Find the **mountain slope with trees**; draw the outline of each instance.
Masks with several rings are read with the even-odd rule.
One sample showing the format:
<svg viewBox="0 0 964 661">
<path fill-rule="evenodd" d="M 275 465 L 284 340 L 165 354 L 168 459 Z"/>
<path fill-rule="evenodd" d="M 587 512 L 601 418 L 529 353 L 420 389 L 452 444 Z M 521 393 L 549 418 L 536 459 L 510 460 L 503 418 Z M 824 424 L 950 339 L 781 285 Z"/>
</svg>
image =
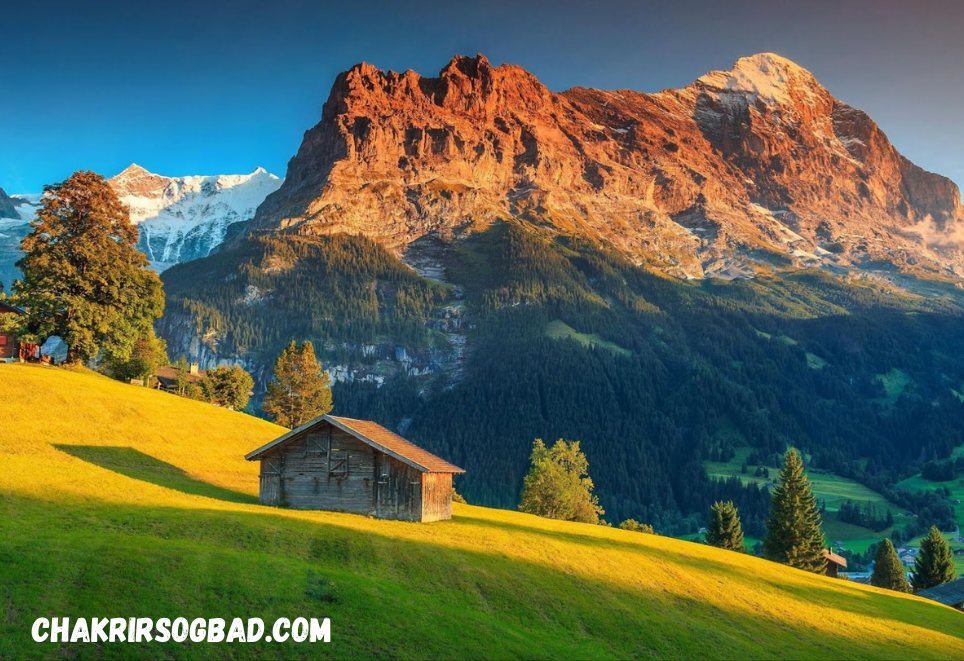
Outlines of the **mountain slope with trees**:
<svg viewBox="0 0 964 661">
<path fill-rule="evenodd" d="M 665 532 L 695 532 L 715 500 L 734 500 L 751 535 L 759 535 L 767 512 L 762 480 L 710 480 L 701 463 L 746 444 L 764 459 L 782 454 L 791 442 L 809 455 L 812 467 L 859 480 L 909 508 L 915 507 L 893 491 L 910 466 L 928 457 L 945 458 L 962 440 L 964 405 L 954 393 L 964 380 L 964 363 L 956 347 L 963 310 L 958 290 L 939 281 L 921 282 L 935 292 L 928 296 L 908 293 L 877 279 L 850 279 L 812 271 L 764 274 L 752 280 L 679 282 L 641 269 L 606 247 L 577 236 L 558 237 L 528 223 L 506 222 L 458 243 L 444 259 L 443 283 L 420 277 L 387 251 L 361 237 L 261 237 L 203 260 L 174 267 L 164 274 L 169 311 L 159 328 L 171 347 L 189 347 L 194 337 L 206 338 L 221 355 L 235 355 L 256 375 L 266 375 L 288 340 L 311 340 L 325 368 L 336 376 L 346 365 L 356 370 L 354 380 L 344 371 L 332 394 L 336 414 L 376 418 L 469 469 L 462 490 L 471 503 L 515 507 L 534 437 L 579 439 L 593 469 L 597 495 L 610 520 L 634 519 L 656 525 Z M 553 336 L 546 330 L 557 321 L 623 350 Z M 888 396 L 886 376 L 896 369 L 907 378 L 899 396 Z M 443 333 L 456 313 L 466 343 L 458 346 Z M 269 294 L 252 306 L 244 298 L 251 285 Z M 308 256 L 285 263 L 274 256 L 300 252 Z M 459 350 L 463 360 L 449 360 Z"/>
</svg>

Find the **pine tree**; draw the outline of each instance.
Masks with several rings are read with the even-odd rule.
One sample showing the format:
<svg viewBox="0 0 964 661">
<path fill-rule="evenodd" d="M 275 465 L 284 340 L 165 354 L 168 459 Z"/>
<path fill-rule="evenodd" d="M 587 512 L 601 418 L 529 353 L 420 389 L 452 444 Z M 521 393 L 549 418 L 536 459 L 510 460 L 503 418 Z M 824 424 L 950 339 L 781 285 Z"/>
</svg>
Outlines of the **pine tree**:
<svg viewBox="0 0 964 661">
<path fill-rule="evenodd" d="M 932 526 L 927 536 L 922 540 L 920 550 L 915 561 L 915 566 L 912 575 L 913 590 L 918 591 L 939 585 L 955 579 L 954 557 L 949 545 L 937 527 Z"/>
<path fill-rule="evenodd" d="M 714 503 L 710 509 L 710 518 L 706 534 L 706 542 L 713 546 L 729 550 L 744 552 L 744 535 L 737 508 L 732 501 Z"/>
<path fill-rule="evenodd" d="M 910 592 L 910 587 L 905 575 L 903 566 L 890 539 L 885 538 L 878 546 L 874 563 L 874 568 L 871 578 L 871 584 L 877 587 L 903 592 Z"/>
<path fill-rule="evenodd" d="M 332 399 L 329 374 L 323 371 L 317 359 L 311 341 L 299 345 L 292 341 L 282 352 L 276 362 L 274 370 L 274 380 L 268 384 L 263 406 L 264 412 L 280 425 L 295 428 L 317 417 L 329 413 L 332 408 Z"/>
<path fill-rule="evenodd" d="M 24 277 L 13 284 L 13 302 L 25 310 L 21 335 L 26 341 L 41 342 L 52 336 L 59 336 L 67 345 L 67 363 L 85 363 L 102 352 L 109 352 L 114 361 L 128 360 L 137 340 L 152 335 L 151 325 L 163 313 L 164 297 L 159 276 L 149 269 L 146 257 L 137 250 L 138 230 L 130 221 L 128 212 L 102 176 L 89 171 L 75 173 L 62 183 L 47 186 L 31 230 L 20 245 L 25 256 L 16 263 Z"/>
<path fill-rule="evenodd" d="M 821 529 L 821 519 L 816 501 L 804 471 L 802 459 L 795 449 L 791 449 L 786 453 L 785 464 L 772 495 L 770 515 L 767 522 L 767 531 L 763 543 L 764 555 L 769 559 L 814 573 L 825 573 L 827 560 L 824 556 L 824 541 Z"/>
<path fill-rule="evenodd" d="M 520 506 L 521 511 L 549 518 L 592 523 L 599 523 L 599 516 L 605 513 L 598 503 L 597 497 L 592 493 L 594 485 L 588 474 L 588 461 L 580 449 L 578 441 L 569 442 L 559 439 L 552 448 L 547 448 L 541 439 L 535 439 L 531 456 L 531 469 L 525 478 Z"/>
</svg>

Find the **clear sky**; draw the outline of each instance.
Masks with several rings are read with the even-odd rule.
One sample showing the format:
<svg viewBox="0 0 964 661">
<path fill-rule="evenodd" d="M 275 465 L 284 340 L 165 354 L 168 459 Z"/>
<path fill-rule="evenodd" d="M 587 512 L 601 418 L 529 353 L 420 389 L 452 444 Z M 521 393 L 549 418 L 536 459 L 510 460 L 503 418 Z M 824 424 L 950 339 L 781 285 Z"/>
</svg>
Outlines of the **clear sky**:
<svg viewBox="0 0 964 661">
<path fill-rule="evenodd" d="M 728 69 L 738 57 L 762 51 L 778 52 L 812 71 L 837 97 L 869 112 L 903 153 L 922 166 L 964 183 L 964 46 L 964 0 L 641 0 L 580 2 L 558 1 L 340 2 L 153 0 L 46 2 L 3 2 L 0 48 L 0 186 L 11 192 L 35 192 L 81 168 L 112 176 L 132 162 L 165 175 L 246 173 L 260 166 L 282 176 L 306 129 L 315 124 L 336 74 L 362 60 L 381 67 L 433 75 L 455 54 L 485 53 L 494 64 L 508 61 L 529 69 L 554 91 L 576 86 L 649 91 L 682 86 L 709 70 Z"/>
</svg>

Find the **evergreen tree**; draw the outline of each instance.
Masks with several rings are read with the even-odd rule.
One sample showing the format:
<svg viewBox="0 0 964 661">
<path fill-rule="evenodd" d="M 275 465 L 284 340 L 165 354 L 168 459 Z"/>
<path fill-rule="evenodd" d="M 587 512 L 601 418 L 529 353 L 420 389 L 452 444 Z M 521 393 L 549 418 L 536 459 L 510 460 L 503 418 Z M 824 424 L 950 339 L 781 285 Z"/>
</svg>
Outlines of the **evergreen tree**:
<svg viewBox="0 0 964 661">
<path fill-rule="evenodd" d="M 949 545 L 937 527 L 932 525 L 927 536 L 922 540 L 920 550 L 915 561 L 915 566 L 912 575 L 913 590 L 918 591 L 939 585 L 955 579 L 954 558 Z"/>
<path fill-rule="evenodd" d="M 593 492 L 593 483 L 588 474 L 588 461 L 580 449 L 578 441 L 569 442 L 559 439 L 552 448 L 547 448 L 541 439 L 535 439 L 531 456 L 531 469 L 524 479 L 520 510 L 526 512 L 549 518 L 592 523 L 599 523 L 599 516 L 605 513 Z"/>
<path fill-rule="evenodd" d="M 268 384 L 263 406 L 265 413 L 280 425 L 295 428 L 317 417 L 329 413 L 332 408 L 332 400 L 329 374 L 323 370 L 317 359 L 311 342 L 305 342 L 299 346 L 293 340 L 282 352 L 276 362 L 274 370 L 274 380 Z"/>
<path fill-rule="evenodd" d="M 228 367 L 224 366 L 207 371 L 199 384 L 205 400 L 216 405 L 235 410 L 241 410 L 246 406 L 252 393 L 254 382 L 249 373 L 239 366 Z"/>
<path fill-rule="evenodd" d="M 802 459 L 795 449 L 791 449 L 786 453 L 785 464 L 772 495 L 770 515 L 767 522 L 767 531 L 763 543 L 764 555 L 769 559 L 814 573 L 825 573 L 827 561 L 823 554 L 825 549 L 821 526 L 821 519 L 817 504 L 804 470 Z"/>
<path fill-rule="evenodd" d="M 903 566 L 890 539 L 884 539 L 878 546 L 874 563 L 874 568 L 871 578 L 871 584 L 877 587 L 903 592 L 910 592 L 910 587 L 905 575 Z"/>
<path fill-rule="evenodd" d="M 147 258 L 137 250 L 138 230 L 130 221 L 128 212 L 102 176 L 88 171 L 75 173 L 64 182 L 47 187 L 29 233 L 20 245 L 25 256 L 16 263 L 24 277 L 13 284 L 14 303 L 25 310 L 20 334 L 27 341 L 42 342 L 51 336 L 58 336 L 67 344 L 67 363 L 85 363 L 104 350 L 116 360 L 128 359 L 136 341 L 150 334 L 153 321 L 161 316 L 164 306 L 163 290 L 157 274 L 149 269 Z"/>
<path fill-rule="evenodd" d="M 706 542 L 713 546 L 729 550 L 744 552 L 744 535 L 737 508 L 732 501 L 720 502 L 718 501 L 711 506 L 709 523 L 706 534 Z"/>
</svg>

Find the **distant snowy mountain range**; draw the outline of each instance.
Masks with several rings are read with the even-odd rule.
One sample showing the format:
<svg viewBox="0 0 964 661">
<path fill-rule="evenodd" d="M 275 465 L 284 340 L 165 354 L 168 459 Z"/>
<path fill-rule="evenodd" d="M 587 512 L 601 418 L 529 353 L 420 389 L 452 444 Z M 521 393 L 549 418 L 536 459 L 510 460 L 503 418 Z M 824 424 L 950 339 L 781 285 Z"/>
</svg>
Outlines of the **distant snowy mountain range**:
<svg viewBox="0 0 964 661">
<path fill-rule="evenodd" d="M 116 176 L 108 180 L 130 212 L 131 221 L 139 226 L 140 234 L 140 248 L 147 256 L 156 270 L 163 270 L 174 264 L 206 256 L 222 242 L 230 225 L 251 219 L 265 197 L 279 188 L 283 180 L 260 167 L 248 175 L 226 175 L 170 177 L 154 174 L 133 163 Z M 19 244 L 26 234 L 42 196 L 38 194 L 5 195 L 0 188 L 0 281 L 7 287 L 19 274 L 14 266 L 20 255 Z"/>
</svg>

